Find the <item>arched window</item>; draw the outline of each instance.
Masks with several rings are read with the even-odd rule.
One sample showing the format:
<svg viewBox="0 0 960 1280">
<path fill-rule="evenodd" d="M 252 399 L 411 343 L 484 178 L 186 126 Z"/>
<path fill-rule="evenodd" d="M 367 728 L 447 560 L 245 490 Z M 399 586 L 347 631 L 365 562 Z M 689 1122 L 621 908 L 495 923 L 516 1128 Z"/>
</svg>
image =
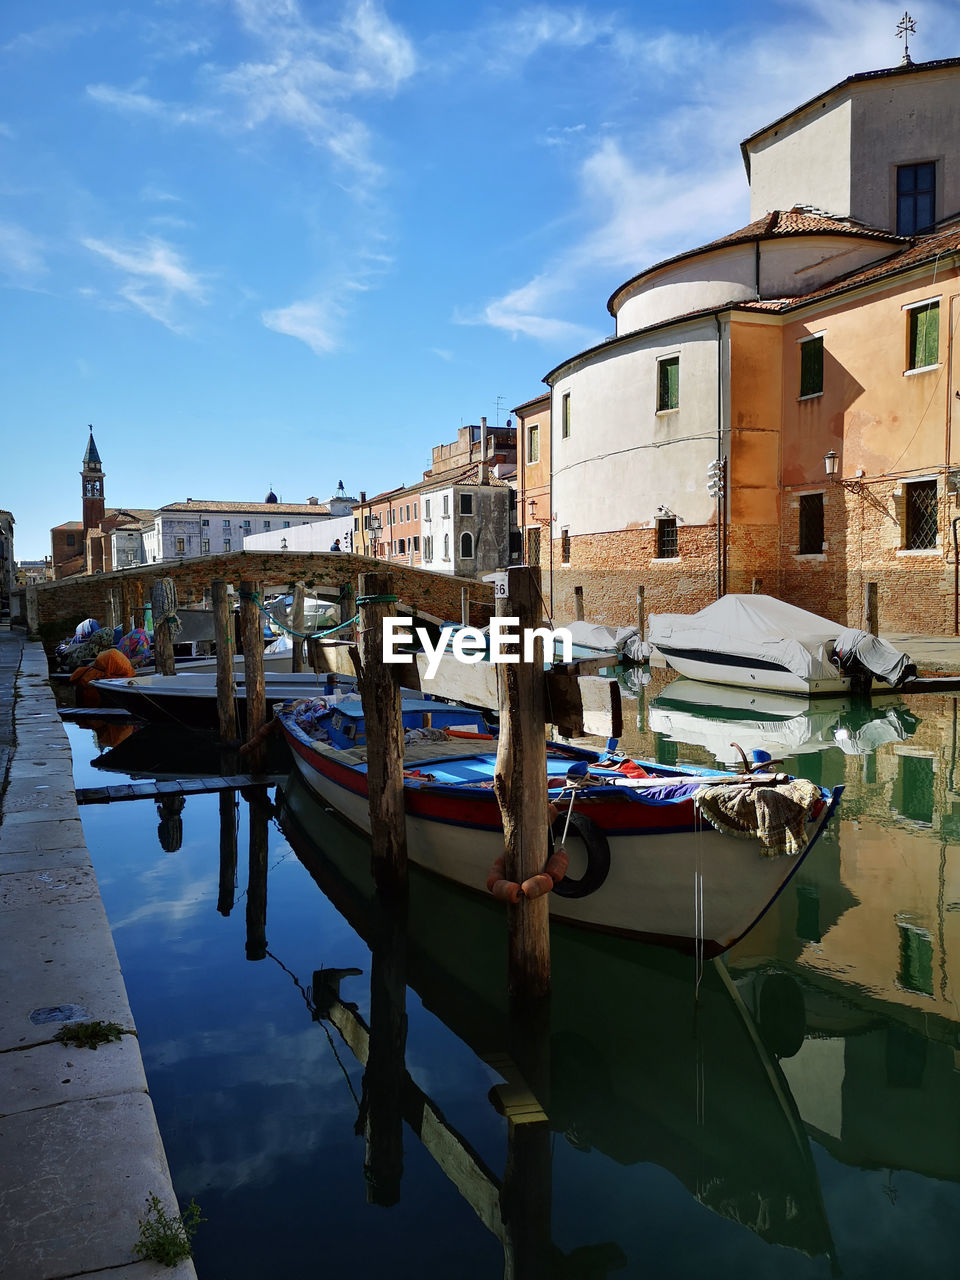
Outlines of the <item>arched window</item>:
<svg viewBox="0 0 960 1280">
<path fill-rule="evenodd" d="M 444 534 L 443 555 L 444 560 L 449 560 L 450 556 L 450 539 L 449 534 Z"/>
<path fill-rule="evenodd" d="M 463 531 L 460 537 L 460 555 L 462 559 L 472 559 L 474 555 L 473 536 L 469 531 Z"/>
</svg>

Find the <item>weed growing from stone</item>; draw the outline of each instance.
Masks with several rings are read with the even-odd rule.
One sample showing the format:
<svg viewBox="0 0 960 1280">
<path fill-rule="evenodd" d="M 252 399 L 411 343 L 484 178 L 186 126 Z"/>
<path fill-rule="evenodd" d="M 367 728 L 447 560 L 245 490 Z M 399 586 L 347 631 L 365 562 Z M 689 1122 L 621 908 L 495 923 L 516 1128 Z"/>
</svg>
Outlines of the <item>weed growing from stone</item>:
<svg viewBox="0 0 960 1280">
<path fill-rule="evenodd" d="M 182 1214 L 168 1214 L 164 1209 L 159 1197 L 152 1193 L 147 1198 L 148 1212 L 138 1221 L 140 1236 L 134 1247 L 134 1251 L 141 1259 L 156 1261 L 171 1268 L 192 1255 L 191 1241 L 200 1224 L 207 1220 L 200 1216 L 200 1209 L 193 1198 Z"/>
<path fill-rule="evenodd" d="M 97 1020 L 88 1022 L 78 1022 L 66 1024 L 59 1029 L 54 1038 L 62 1044 L 96 1050 L 100 1045 L 119 1040 L 124 1030 L 119 1024 Z"/>
</svg>

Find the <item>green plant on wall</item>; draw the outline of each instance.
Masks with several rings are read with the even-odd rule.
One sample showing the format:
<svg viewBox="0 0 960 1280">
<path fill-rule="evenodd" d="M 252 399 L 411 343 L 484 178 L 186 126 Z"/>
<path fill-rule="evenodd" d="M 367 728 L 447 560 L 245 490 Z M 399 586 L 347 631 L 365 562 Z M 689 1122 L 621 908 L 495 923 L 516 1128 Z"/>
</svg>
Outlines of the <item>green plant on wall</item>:
<svg viewBox="0 0 960 1280">
<path fill-rule="evenodd" d="M 144 1217 L 138 1220 L 140 1234 L 133 1250 L 141 1259 L 155 1261 L 171 1267 L 192 1256 L 192 1239 L 201 1223 L 205 1221 L 196 1202 L 192 1199 L 182 1214 L 169 1214 L 164 1208 L 158 1196 L 152 1193 L 147 1198 L 148 1210 Z"/>
</svg>

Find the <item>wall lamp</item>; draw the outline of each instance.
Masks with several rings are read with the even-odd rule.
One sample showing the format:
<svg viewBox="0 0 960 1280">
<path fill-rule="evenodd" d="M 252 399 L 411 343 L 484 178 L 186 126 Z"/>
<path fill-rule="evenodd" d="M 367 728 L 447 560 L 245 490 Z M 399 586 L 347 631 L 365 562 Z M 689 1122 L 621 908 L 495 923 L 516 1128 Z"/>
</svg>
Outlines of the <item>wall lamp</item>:
<svg viewBox="0 0 960 1280">
<path fill-rule="evenodd" d="M 852 493 L 862 496 L 867 493 L 866 487 L 860 478 L 853 480 L 846 480 L 838 477 L 839 456 L 832 448 L 824 457 L 824 463 L 827 478 L 834 484 L 841 486 Z"/>
</svg>

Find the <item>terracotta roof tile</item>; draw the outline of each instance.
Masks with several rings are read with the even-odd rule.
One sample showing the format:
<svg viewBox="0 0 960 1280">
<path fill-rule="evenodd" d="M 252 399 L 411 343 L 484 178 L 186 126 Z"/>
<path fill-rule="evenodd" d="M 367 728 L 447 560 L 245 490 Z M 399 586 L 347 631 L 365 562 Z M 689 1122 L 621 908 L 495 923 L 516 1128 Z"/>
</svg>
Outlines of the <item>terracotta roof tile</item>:
<svg viewBox="0 0 960 1280">
<path fill-rule="evenodd" d="M 156 514 L 187 512 L 197 513 L 210 512 L 252 513 L 266 515 L 271 513 L 284 514 L 329 514 L 328 504 L 288 503 L 270 503 L 260 502 L 191 500 L 183 502 L 167 504 L 158 510 Z"/>
</svg>

